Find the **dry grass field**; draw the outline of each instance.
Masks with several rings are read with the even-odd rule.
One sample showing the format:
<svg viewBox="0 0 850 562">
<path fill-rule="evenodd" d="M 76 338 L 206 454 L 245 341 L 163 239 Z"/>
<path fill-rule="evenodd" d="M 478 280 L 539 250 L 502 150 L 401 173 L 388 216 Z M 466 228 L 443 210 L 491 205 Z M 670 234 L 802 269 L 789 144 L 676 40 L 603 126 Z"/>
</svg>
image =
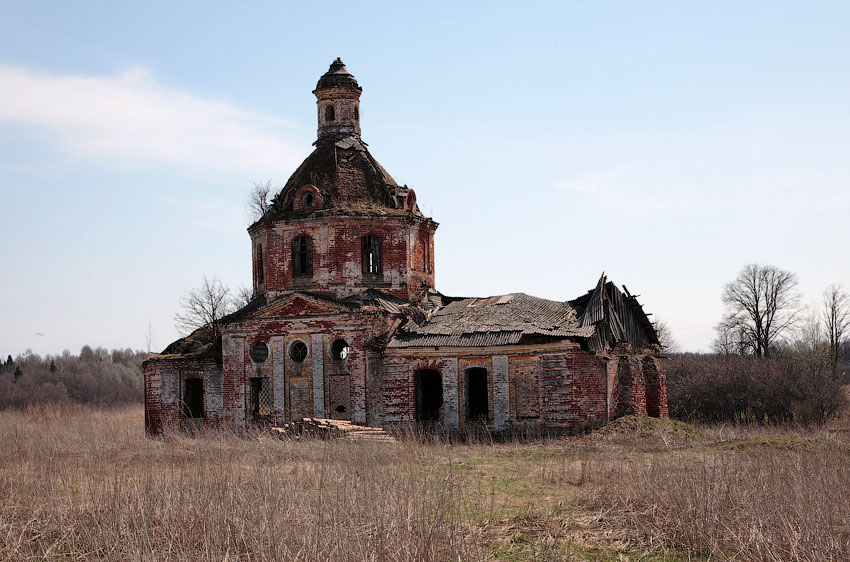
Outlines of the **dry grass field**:
<svg viewBox="0 0 850 562">
<path fill-rule="evenodd" d="M 144 437 L 141 407 L 107 412 L 71 407 L 0 412 L 0 560 L 302 560 L 306 561 L 595 560 L 850 560 L 850 442 L 845 424 L 816 430 L 697 428 L 674 422 L 626 417 L 590 435 L 531 442 L 446 444 L 410 436 L 395 444 L 303 439 L 281 440 L 258 434 L 247 439 L 217 432 L 194 436 L 171 434 L 157 441 Z"/>
</svg>

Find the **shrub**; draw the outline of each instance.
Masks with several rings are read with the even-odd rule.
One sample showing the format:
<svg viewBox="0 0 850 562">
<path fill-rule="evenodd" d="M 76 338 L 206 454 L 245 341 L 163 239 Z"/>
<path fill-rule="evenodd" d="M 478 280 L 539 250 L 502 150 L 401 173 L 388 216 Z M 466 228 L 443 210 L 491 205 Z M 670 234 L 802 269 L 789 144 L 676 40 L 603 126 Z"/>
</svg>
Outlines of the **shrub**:
<svg viewBox="0 0 850 562">
<path fill-rule="evenodd" d="M 794 359 L 762 359 L 733 355 L 710 355 L 685 354 L 672 357 L 667 364 L 668 386 L 668 401 L 671 417 L 691 421 L 773 424 L 794 423 L 804 425 L 821 424 L 833 417 L 846 406 L 846 398 L 838 382 Z"/>
</svg>

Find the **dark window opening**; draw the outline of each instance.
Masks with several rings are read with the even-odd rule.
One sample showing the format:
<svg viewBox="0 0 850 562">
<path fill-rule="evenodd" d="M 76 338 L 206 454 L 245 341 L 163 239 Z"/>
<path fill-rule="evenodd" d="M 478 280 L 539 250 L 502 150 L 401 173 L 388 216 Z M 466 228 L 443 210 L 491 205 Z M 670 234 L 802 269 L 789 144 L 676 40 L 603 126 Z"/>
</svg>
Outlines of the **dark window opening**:
<svg viewBox="0 0 850 562">
<path fill-rule="evenodd" d="M 302 362 L 306 360 L 308 353 L 308 349 L 305 343 L 301 341 L 295 341 L 290 347 L 289 354 L 292 359 L 297 362 Z"/>
<path fill-rule="evenodd" d="M 360 106 L 356 105 L 354 107 L 354 115 L 355 119 L 359 119 L 359 107 Z"/>
<path fill-rule="evenodd" d="M 381 240 L 378 236 L 364 236 L 362 239 L 362 273 L 374 275 L 382 273 Z"/>
<path fill-rule="evenodd" d="M 273 406 L 273 400 L 268 377 L 252 377 L 250 380 L 249 412 L 251 419 L 255 422 L 264 421 L 268 416 L 272 414 Z"/>
<path fill-rule="evenodd" d="M 264 275 L 263 256 L 262 245 L 257 245 L 257 277 L 258 283 L 264 283 Z"/>
<path fill-rule="evenodd" d="M 334 121 L 335 119 L 335 110 L 333 105 L 328 105 L 325 109 L 325 120 L 328 121 Z"/>
<path fill-rule="evenodd" d="M 350 348 L 347 342 L 343 339 L 339 339 L 334 341 L 331 348 L 331 355 L 334 360 L 343 360 L 347 358 L 350 352 Z"/>
<path fill-rule="evenodd" d="M 185 379 L 184 388 L 184 394 L 183 401 L 185 418 L 204 418 L 204 394 L 203 379 L 197 378 Z"/>
<path fill-rule="evenodd" d="M 440 409 L 443 403 L 443 395 L 442 378 L 439 372 L 435 370 L 426 369 L 415 372 L 415 392 L 416 420 L 423 422 L 434 422 L 439 421 Z"/>
<path fill-rule="evenodd" d="M 487 370 L 483 368 L 471 368 L 466 371 L 467 420 L 482 420 L 486 421 L 489 413 L 488 400 L 489 396 L 487 378 Z"/>
<path fill-rule="evenodd" d="M 338 405 L 337 407 L 336 405 L 335 411 L 339 413 L 345 413 L 347 410 L 346 406 L 342 405 Z"/>
<path fill-rule="evenodd" d="M 303 207 L 308 208 L 313 205 L 315 201 L 315 197 L 313 193 L 309 191 L 302 194 L 301 201 Z"/>
<path fill-rule="evenodd" d="M 263 342 L 256 342 L 251 349 L 251 357 L 254 363 L 263 363 L 268 359 L 269 353 L 268 346 Z"/>
<path fill-rule="evenodd" d="M 295 276 L 311 276 L 313 271 L 312 262 L 312 241 L 310 237 L 305 236 L 295 239 L 292 252 L 293 272 Z"/>
</svg>

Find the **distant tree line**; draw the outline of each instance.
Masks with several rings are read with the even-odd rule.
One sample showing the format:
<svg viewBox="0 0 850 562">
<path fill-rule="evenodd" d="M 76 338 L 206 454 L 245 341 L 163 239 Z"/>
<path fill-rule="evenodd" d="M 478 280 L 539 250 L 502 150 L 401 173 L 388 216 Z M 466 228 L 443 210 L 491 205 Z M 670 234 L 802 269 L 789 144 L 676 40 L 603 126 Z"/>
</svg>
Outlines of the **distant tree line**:
<svg viewBox="0 0 850 562">
<path fill-rule="evenodd" d="M 60 355 L 47 355 L 42 357 L 29 350 L 13 359 L 10 355 L 0 363 L 0 409 L 25 407 L 29 405 L 69 402 L 101 406 L 112 406 L 144 402 L 143 374 L 141 364 L 148 354 L 141 351 L 114 349 L 110 351 L 100 347 L 83 346 L 79 355 L 73 355 L 67 350 Z"/>
</svg>

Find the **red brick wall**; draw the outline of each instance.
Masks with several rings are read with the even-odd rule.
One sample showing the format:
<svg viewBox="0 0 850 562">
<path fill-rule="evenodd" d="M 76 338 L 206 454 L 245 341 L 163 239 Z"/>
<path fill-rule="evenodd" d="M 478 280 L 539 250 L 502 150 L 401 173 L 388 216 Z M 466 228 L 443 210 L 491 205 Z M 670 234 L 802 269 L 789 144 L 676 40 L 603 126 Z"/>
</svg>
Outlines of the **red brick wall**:
<svg viewBox="0 0 850 562">
<path fill-rule="evenodd" d="M 364 288 L 374 287 L 405 299 L 421 290 L 422 286 L 434 287 L 433 235 L 436 225 L 418 217 L 349 217 L 309 218 L 277 223 L 252 232 L 252 248 L 262 243 L 265 255 L 265 290 L 273 292 L 303 289 L 328 291 L 340 296 L 346 296 Z M 361 238 L 368 235 L 377 236 L 382 239 L 382 274 L 375 277 L 362 275 Z M 300 236 L 309 236 L 313 242 L 313 274 L 309 277 L 294 276 L 291 265 L 293 241 Z M 257 270 L 255 265 L 254 282 L 258 287 Z"/>
<path fill-rule="evenodd" d="M 314 369 L 321 369 L 323 414 L 330 417 L 334 400 L 339 398 L 338 389 L 333 393 L 331 377 L 348 374 L 346 384 L 350 390 L 349 409 L 345 417 L 361 423 L 366 423 L 370 398 L 367 394 L 367 363 L 370 352 L 367 345 L 372 338 L 388 331 L 392 316 L 375 313 L 345 312 L 325 315 L 315 314 L 315 303 L 296 298 L 286 312 L 293 317 L 283 318 L 253 319 L 229 325 L 224 332 L 225 339 L 235 335 L 246 335 L 241 358 L 229 358 L 225 345 L 224 381 L 232 381 L 225 391 L 225 409 L 245 409 L 244 395 L 237 390 L 247 388 L 249 378 L 258 369 L 250 355 L 251 348 L 256 341 L 270 342 L 273 337 L 283 337 L 283 348 L 286 412 L 275 412 L 275 418 L 284 421 L 317 415 L 314 409 L 314 401 L 319 395 L 314 393 Z M 297 362 L 290 357 L 289 350 L 295 340 L 304 341 L 310 352 L 305 361 Z M 345 360 L 334 360 L 330 347 L 338 338 L 348 342 L 350 352 Z M 267 376 L 274 380 L 275 349 L 269 344 L 270 356 L 259 368 Z M 322 357 L 315 357 L 314 340 L 321 351 Z"/>
<path fill-rule="evenodd" d="M 471 367 L 487 368 L 490 388 L 490 401 L 488 411 L 491 423 L 496 406 L 493 391 L 493 356 L 504 356 L 508 357 L 509 387 L 509 425 L 515 427 L 537 427 L 561 430 L 572 430 L 588 425 L 602 425 L 607 419 L 608 405 L 606 360 L 581 350 L 577 344 L 567 343 L 560 346 L 537 351 L 521 350 L 508 347 L 477 350 L 473 348 L 451 348 L 396 351 L 390 349 L 384 357 L 381 396 L 383 411 L 381 423 L 387 425 L 407 424 L 414 422 L 415 408 L 414 373 L 420 369 L 434 369 L 442 374 L 445 389 L 447 376 L 457 376 L 457 407 L 460 428 L 464 426 L 466 407 L 465 370 Z M 456 360 L 456 370 L 449 364 Z"/>
<path fill-rule="evenodd" d="M 214 361 L 209 359 L 199 360 L 179 358 L 149 360 L 144 363 L 145 413 L 146 431 L 152 435 L 157 435 L 167 428 L 180 428 L 183 421 L 182 390 L 187 378 L 198 378 L 204 380 L 204 426 L 219 426 L 222 420 L 221 397 L 221 367 Z"/>
<path fill-rule="evenodd" d="M 606 381 L 606 367 L 603 359 L 578 349 L 565 353 L 552 353 L 541 356 L 542 386 L 545 419 L 543 423 L 545 427 L 559 429 L 576 429 L 586 425 L 602 425 L 606 419 L 607 404 Z"/>
</svg>

